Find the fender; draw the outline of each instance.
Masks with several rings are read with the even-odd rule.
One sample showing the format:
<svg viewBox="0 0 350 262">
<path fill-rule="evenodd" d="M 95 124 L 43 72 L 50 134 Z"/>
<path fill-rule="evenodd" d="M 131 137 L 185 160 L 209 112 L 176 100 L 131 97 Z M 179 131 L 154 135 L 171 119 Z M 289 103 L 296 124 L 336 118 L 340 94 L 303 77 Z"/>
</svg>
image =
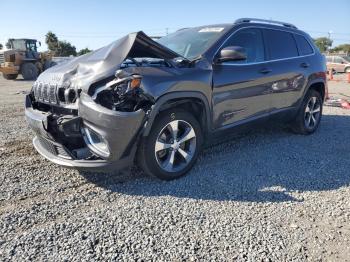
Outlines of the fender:
<svg viewBox="0 0 350 262">
<path fill-rule="evenodd" d="M 303 92 L 303 94 L 298 103 L 298 107 L 299 109 L 300 104 L 303 101 L 306 94 L 309 89 L 310 89 L 311 85 L 321 83 L 325 86 L 325 91 L 324 89 L 325 94 L 325 98 L 326 98 L 327 92 L 327 84 L 324 78 L 315 78 L 308 82 L 308 83 Z"/>
<path fill-rule="evenodd" d="M 148 121 L 145 123 L 143 131 L 143 136 L 148 136 L 154 121 L 159 112 L 162 105 L 166 104 L 169 100 L 178 99 L 196 98 L 201 100 L 203 103 L 205 107 L 206 113 L 206 118 L 207 130 L 205 131 L 209 131 L 211 126 L 211 112 L 208 100 L 204 94 L 200 92 L 192 91 L 182 91 L 178 92 L 174 92 L 166 94 L 157 99 L 150 112 L 148 116 Z"/>
</svg>

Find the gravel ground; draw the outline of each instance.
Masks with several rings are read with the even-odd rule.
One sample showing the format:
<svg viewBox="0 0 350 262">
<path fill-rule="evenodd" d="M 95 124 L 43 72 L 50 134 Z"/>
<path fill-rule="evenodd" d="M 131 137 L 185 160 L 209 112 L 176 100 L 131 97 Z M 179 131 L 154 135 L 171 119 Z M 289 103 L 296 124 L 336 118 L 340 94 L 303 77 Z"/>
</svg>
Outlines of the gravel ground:
<svg viewBox="0 0 350 262">
<path fill-rule="evenodd" d="M 134 170 L 118 175 L 80 174 L 76 171 L 64 169 L 50 163 L 36 153 L 31 144 L 32 134 L 23 118 L 23 107 L 24 93 L 30 89 L 31 82 L 19 81 L 7 81 L 0 79 L 0 261 L 16 260 L 126 260 L 191 261 L 195 260 L 240 261 L 350 261 L 350 110 L 326 107 L 319 131 L 308 137 L 294 135 L 278 127 L 257 130 L 206 150 L 188 176 L 177 181 L 163 182 L 149 178 Z M 340 93 L 345 96 L 350 96 L 350 84 L 330 82 L 330 89 L 333 95 Z"/>
</svg>

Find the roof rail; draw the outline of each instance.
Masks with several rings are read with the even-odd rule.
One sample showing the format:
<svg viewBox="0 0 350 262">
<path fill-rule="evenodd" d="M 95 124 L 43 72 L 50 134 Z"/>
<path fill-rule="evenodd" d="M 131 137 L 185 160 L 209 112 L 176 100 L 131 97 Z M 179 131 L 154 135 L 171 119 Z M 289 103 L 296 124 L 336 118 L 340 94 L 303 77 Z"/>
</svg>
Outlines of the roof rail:
<svg viewBox="0 0 350 262">
<path fill-rule="evenodd" d="M 181 28 L 176 31 L 177 32 L 187 29 L 189 29 L 189 27 L 184 27 L 186 28 Z"/>
<path fill-rule="evenodd" d="M 253 18 L 240 18 L 235 21 L 235 24 L 242 23 L 257 22 L 271 24 L 281 25 L 287 27 L 295 29 L 297 29 L 297 27 L 295 25 L 288 23 L 277 21 L 261 19 Z"/>
</svg>

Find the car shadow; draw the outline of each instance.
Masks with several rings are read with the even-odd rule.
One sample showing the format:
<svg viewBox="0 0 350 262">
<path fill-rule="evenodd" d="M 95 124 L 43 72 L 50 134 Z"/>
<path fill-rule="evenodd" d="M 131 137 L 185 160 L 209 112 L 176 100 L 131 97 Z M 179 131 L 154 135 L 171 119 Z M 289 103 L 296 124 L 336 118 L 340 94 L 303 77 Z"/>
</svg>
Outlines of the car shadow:
<svg viewBox="0 0 350 262">
<path fill-rule="evenodd" d="M 27 80 L 20 78 L 17 79 L 11 80 L 8 81 L 22 82 L 28 83 L 33 82 L 34 84 L 35 80 Z"/>
<path fill-rule="evenodd" d="M 146 177 L 140 170 L 134 168 L 129 172 L 125 172 L 118 175 L 87 173 L 82 174 L 87 180 L 109 191 L 138 196 L 170 196 L 198 200 L 264 202 L 302 201 L 297 192 L 334 190 L 349 185 L 350 181 L 349 169 L 350 165 L 350 116 L 325 115 L 318 131 L 310 136 L 294 135 L 280 127 L 268 127 L 232 138 L 228 141 L 204 150 L 194 167 L 187 176 L 174 181 L 166 182 Z"/>
</svg>

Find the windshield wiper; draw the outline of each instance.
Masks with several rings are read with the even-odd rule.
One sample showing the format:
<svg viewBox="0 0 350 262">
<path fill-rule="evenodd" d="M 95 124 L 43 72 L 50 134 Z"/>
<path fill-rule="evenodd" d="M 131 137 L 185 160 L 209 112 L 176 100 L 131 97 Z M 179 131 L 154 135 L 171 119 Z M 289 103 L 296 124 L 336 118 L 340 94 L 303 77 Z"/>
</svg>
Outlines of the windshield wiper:
<svg viewBox="0 0 350 262">
<path fill-rule="evenodd" d="M 198 55 L 198 56 L 194 58 L 191 60 L 190 59 L 191 63 L 194 63 L 202 59 L 204 57 L 202 55 Z"/>
</svg>

